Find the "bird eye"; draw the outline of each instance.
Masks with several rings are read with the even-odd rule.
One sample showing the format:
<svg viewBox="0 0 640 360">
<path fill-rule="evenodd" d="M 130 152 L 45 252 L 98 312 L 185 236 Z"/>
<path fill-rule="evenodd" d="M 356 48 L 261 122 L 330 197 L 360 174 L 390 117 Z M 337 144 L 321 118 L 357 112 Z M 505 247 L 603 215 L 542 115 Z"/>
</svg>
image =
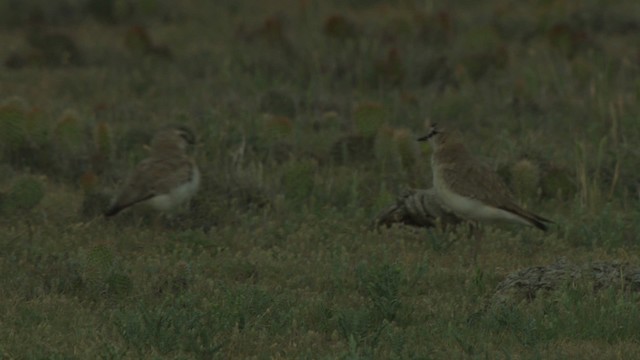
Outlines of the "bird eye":
<svg viewBox="0 0 640 360">
<path fill-rule="evenodd" d="M 187 143 L 192 145 L 195 144 L 195 137 L 193 133 L 188 129 L 184 127 L 180 127 L 177 129 L 178 133 Z"/>
</svg>

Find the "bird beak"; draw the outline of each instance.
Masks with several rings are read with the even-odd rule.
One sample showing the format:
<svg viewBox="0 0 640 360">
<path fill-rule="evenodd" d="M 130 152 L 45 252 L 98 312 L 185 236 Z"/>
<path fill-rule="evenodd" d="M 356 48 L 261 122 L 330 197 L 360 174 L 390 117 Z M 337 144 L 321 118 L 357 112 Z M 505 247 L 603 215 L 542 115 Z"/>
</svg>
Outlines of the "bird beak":
<svg viewBox="0 0 640 360">
<path fill-rule="evenodd" d="M 429 140 L 429 139 L 440 132 L 436 131 L 438 130 L 432 129 L 428 134 L 417 139 L 417 141 L 421 141 L 420 142 Z"/>
<path fill-rule="evenodd" d="M 426 141 L 428 140 L 435 135 L 441 133 L 441 131 L 438 131 L 437 126 L 437 124 L 433 123 L 432 124 L 429 133 L 426 135 L 417 139 L 417 141 Z"/>
</svg>

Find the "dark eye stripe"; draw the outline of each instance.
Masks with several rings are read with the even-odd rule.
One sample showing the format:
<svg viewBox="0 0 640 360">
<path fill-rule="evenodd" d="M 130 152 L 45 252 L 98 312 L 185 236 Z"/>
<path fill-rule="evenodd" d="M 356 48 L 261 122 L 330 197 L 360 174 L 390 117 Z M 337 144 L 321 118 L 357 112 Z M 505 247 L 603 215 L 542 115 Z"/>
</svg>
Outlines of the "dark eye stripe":
<svg viewBox="0 0 640 360">
<path fill-rule="evenodd" d="M 191 134 L 183 132 L 181 132 L 181 136 L 185 139 L 186 142 L 190 144 L 194 144 L 195 143 L 195 139 L 194 138 Z"/>
<path fill-rule="evenodd" d="M 185 127 L 181 126 L 177 127 L 177 128 L 180 135 L 187 143 L 191 144 L 195 144 L 195 136 L 191 131 L 191 130 Z"/>
</svg>

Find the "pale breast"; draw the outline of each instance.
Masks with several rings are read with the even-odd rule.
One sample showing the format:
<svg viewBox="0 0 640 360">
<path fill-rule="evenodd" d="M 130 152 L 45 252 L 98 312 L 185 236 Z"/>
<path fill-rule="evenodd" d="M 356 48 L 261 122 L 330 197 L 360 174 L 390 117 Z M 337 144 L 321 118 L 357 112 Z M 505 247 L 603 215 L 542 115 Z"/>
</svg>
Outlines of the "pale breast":
<svg viewBox="0 0 640 360">
<path fill-rule="evenodd" d="M 197 166 L 193 166 L 192 175 L 188 181 L 176 187 L 166 194 L 159 195 L 152 198 L 147 201 L 149 205 L 158 210 L 164 211 L 168 211 L 189 200 L 195 195 L 200 185 L 201 177 L 200 172 Z"/>
<path fill-rule="evenodd" d="M 469 219 L 476 219 L 476 218 L 484 204 L 476 200 L 456 194 L 449 188 L 438 173 L 434 171 L 434 188 L 437 194 L 444 206 L 461 217 Z"/>
</svg>

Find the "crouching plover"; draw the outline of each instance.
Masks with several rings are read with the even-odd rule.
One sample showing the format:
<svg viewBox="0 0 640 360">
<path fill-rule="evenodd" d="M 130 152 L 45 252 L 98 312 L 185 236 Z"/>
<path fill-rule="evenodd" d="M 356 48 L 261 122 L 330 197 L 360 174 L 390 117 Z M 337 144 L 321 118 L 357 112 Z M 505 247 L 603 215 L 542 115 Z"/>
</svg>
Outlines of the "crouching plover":
<svg viewBox="0 0 640 360">
<path fill-rule="evenodd" d="M 484 222 L 503 221 L 533 226 L 544 231 L 552 221 L 537 215 L 522 208 L 513 201 L 507 186 L 497 173 L 473 157 L 455 134 L 438 128 L 434 123 L 428 134 L 417 141 L 429 140 L 432 150 L 431 163 L 433 175 L 433 185 L 436 193 L 444 205 L 455 214 L 467 220 Z"/>
<path fill-rule="evenodd" d="M 188 156 L 186 151 L 188 146 L 195 144 L 195 134 L 185 126 L 172 126 L 160 130 L 154 137 L 150 145 L 150 156 L 139 163 L 135 168 L 113 201 L 109 209 L 105 212 L 105 216 L 112 216 L 133 205 L 143 202 L 160 211 L 167 212 L 188 201 L 198 190 L 200 183 L 200 172 L 193 159 Z"/>
</svg>

